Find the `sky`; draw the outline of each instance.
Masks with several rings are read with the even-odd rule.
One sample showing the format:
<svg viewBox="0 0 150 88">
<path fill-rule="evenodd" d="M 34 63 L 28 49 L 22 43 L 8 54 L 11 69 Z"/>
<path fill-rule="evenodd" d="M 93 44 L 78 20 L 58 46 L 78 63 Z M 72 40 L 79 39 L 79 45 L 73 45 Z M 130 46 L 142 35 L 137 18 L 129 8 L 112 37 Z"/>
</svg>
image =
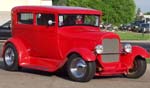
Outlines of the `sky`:
<svg viewBox="0 0 150 88">
<path fill-rule="evenodd" d="M 137 7 L 135 8 L 140 8 L 142 12 L 150 12 L 150 0 L 135 0 L 136 5 Z"/>
</svg>

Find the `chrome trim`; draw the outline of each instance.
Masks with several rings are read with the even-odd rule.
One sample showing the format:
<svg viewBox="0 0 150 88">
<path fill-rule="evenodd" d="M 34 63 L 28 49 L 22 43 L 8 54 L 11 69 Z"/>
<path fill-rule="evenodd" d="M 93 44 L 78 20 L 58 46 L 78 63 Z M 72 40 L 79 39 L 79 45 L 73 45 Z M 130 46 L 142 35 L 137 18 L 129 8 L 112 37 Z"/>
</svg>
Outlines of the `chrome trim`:
<svg viewBox="0 0 150 88">
<path fill-rule="evenodd" d="M 87 69 L 87 65 L 85 61 L 81 58 L 76 58 L 78 59 L 74 59 L 71 64 L 70 71 L 73 76 L 77 78 L 83 78 L 81 77 L 85 76 Z"/>
<path fill-rule="evenodd" d="M 13 49 L 11 48 L 7 48 L 5 52 L 5 54 L 4 58 L 7 65 L 10 66 L 14 64 L 15 58 L 15 53 Z"/>
<path fill-rule="evenodd" d="M 105 62 L 118 62 L 119 60 L 120 53 L 119 55 L 120 51 L 119 50 L 119 40 L 117 39 L 103 39 L 102 44 L 104 48 L 104 52 L 100 55 L 102 55 L 102 61 Z"/>
</svg>

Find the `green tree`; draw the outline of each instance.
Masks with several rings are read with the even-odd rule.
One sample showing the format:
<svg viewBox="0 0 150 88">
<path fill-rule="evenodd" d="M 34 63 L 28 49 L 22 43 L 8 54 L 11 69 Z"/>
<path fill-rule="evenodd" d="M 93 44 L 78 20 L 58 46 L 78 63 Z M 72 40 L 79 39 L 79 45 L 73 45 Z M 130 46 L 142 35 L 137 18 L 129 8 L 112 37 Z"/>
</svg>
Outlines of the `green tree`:
<svg viewBox="0 0 150 88">
<path fill-rule="evenodd" d="M 128 23 L 134 20 L 135 12 L 135 5 L 134 0 L 102 0 L 103 4 L 104 2 L 104 7 L 101 7 L 103 12 L 105 13 L 104 20 L 106 22 L 115 24 L 119 24 L 122 23 L 120 24 Z"/>
<path fill-rule="evenodd" d="M 54 6 L 55 5 L 61 5 L 62 6 L 67 5 L 67 0 L 52 0 Z"/>
<path fill-rule="evenodd" d="M 146 15 L 150 15 L 150 12 L 145 12 L 147 13 L 143 13 Z"/>
<path fill-rule="evenodd" d="M 128 23 L 134 20 L 135 16 L 135 4 L 134 0 L 57 0 L 58 2 L 57 6 L 58 5 L 74 6 L 86 7 L 95 9 L 100 10 L 102 10 L 104 14 L 103 21 L 107 23 L 110 23 L 115 24 L 115 25 Z"/>
</svg>

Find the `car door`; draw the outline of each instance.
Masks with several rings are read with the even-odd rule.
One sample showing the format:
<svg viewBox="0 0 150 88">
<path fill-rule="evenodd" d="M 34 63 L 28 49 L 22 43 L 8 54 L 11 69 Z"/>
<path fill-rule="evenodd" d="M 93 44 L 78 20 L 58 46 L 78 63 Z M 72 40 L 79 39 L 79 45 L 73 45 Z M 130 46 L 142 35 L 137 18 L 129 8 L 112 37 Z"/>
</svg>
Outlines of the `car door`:
<svg viewBox="0 0 150 88">
<path fill-rule="evenodd" d="M 54 14 L 44 13 L 37 13 L 36 16 L 36 25 L 35 29 L 34 44 L 34 56 L 38 57 L 47 58 L 59 58 L 58 48 L 57 33 L 55 22 L 55 18 Z M 53 24 L 48 24 L 48 22 L 49 21 Z"/>
<path fill-rule="evenodd" d="M 12 30 L 13 37 L 16 37 L 20 39 L 23 43 L 24 45 L 25 43 L 25 45 L 28 50 L 30 55 L 32 55 L 33 47 L 32 49 L 33 45 L 33 42 L 34 38 L 33 40 L 34 32 L 34 14 L 31 12 L 18 12 L 17 15 L 17 22 L 13 24 L 13 32 Z"/>
</svg>

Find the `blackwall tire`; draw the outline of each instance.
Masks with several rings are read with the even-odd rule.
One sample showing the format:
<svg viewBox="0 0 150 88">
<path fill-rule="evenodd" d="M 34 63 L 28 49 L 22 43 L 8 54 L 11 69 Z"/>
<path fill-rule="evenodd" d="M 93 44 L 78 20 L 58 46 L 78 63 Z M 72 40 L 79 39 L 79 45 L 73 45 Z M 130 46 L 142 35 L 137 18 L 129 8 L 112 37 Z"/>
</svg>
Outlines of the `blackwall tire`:
<svg viewBox="0 0 150 88">
<path fill-rule="evenodd" d="M 82 60 L 84 59 L 79 56 L 74 57 L 74 56 L 70 58 L 69 59 L 67 63 L 67 68 L 68 76 L 69 76 L 71 80 L 81 82 L 86 82 L 92 79 L 95 74 L 96 70 L 96 66 L 95 62 L 89 62 Z"/>
<path fill-rule="evenodd" d="M 3 58 L 4 60 L 4 69 L 10 71 L 15 71 L 19 70 L 18 61 L 18 54 L 16 49 L 13 44 L 9 43 L 5 46 Z"/>
<path fill-rule="evenodd" d="M 140 58 L 136 58 L 134 62 L 134 64 L 133 68 L 129 70 L 128 74 L 124 75 L 128 78 L 138 78 L 142 76 L 142 74 L 143 76 L 146 71 L 147 65 L 147 64 L 145 59 Z"/>
</svg>

